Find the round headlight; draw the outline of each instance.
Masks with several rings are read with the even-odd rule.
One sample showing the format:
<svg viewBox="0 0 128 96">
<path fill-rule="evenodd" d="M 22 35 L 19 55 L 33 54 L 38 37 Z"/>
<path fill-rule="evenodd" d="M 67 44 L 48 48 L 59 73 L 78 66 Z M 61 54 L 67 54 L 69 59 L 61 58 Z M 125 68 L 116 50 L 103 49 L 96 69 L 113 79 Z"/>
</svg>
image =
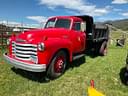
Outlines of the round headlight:
<svg viewBox="0 0 128 96">
<path fill-rule="evenodd" d="M 40 51 L 44 51 L 45 48 L 44 43 L 40 43 L 39 45 L 38 43 L 38 50 Z"/>
</svg>

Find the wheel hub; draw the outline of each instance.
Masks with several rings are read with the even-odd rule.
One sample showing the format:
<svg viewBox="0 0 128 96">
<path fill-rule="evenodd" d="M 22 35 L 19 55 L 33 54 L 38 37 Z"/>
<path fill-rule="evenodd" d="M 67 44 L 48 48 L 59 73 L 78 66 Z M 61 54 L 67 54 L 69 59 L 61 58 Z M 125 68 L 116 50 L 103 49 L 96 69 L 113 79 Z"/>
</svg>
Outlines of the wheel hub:
<svg viewBox="0 0 128 96">
<path fill-rule="evenodd" d="M 54 71 L 57 73 L 61 73 L 63 71 L 64 65 L 64 57 L 59 57 L 58 59 L 57 57 L 54 67 Z"/>
</svg>

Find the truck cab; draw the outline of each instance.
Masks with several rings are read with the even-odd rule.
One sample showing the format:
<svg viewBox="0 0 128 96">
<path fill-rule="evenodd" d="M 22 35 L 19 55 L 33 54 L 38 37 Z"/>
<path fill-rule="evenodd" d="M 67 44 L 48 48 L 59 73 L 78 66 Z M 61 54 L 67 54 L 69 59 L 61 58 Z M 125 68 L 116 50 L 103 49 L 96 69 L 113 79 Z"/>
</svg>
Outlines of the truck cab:
<svg viewBox="0 0 128 96">
<path fill-rule="evenodd" d="M 14 67 L 29 71 L 36 72 L 46 72 L 48 77 L 52 78 L 56 78 L 62 75 L 63 74 L 68 63 L 85 55 L 85 51 L 88 47 L 88 45 L 90 50 L 92 46 L 93 45 L 97 45 L 94 37 L 93 34 L 95 33 L 94 29 L 93 18 L 90 16 L 55 16 L 57 17 L 53 17 L 49 18 L 45 25 L 46 26 L 42 29 L 38 29 L 26 31 L 21 33 L 17 35 L 12 35 L 9 39 L 9 53 L 5 53 L 4 55 L 5 59 L 9 62 L 9 64 L 13 65 Z M 102 42 L 107 41 L 107 38 L 102 38 L 100 41 Z M 102 49 L 104 49 L 104 46 L 102 46 Z"/>
<path fill-rule="evenodd" d="M 46 24 L 44 28 L 45 29 L 54 28 L 52 29 L 56 28 L 57 30 L 59 29 L 63 29 L 68 30 L 68 35 L 63 35 L 65 36 L 61 35 L 65 38 L 66 38 L 70 39 L 71 43 L 75 44 L 74 45 L 73 50 L 72 48 L 73 53 L 77 53 L 84 50 L 85 48 L 85 44 L 86 32 L 85 34 L 86 28 L 85 30 L 86 26 L 85 28 L 86 24 L 87 23 L 82 20 L 82 19 L 75 17 L 71 16 L 73 17 L 68 17 L 64 16 L 66 17 L 62 16 L 64 17 L 54 17 L 49 19 Z"/>
</svg>

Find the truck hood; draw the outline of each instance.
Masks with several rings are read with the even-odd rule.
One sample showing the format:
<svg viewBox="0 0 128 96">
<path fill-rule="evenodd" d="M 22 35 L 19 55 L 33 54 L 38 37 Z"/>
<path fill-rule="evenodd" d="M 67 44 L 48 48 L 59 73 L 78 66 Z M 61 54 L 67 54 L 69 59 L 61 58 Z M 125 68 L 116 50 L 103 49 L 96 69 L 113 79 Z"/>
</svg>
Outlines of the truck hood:
<svg viewBox="0 0 128 96">
<path fill-rule="evenodd" d="M 31 30 L 21 33 L 20 34 L 16 36 L 16 41 L 18 42 L 23 41 L 29 43 L 27 42 L 32 43 L 36 43 L 34 44 L 41 42 L 42 42 L 47 39 L 43 39 L 46 38 L 47 38 L 48 41 L 49 38 L 59 38 L 68 37 L 69 33 L 69 30 L 68 29 L 60 28 L 48 28 L 46 29 L 41 29 Z"/>
</svg>

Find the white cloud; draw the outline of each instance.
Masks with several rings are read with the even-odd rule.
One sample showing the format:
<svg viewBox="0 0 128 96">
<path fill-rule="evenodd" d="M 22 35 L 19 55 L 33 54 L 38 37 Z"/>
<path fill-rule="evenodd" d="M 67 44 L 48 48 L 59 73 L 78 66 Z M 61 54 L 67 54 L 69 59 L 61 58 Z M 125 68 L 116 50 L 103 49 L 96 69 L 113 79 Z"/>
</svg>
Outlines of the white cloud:
<svg viewBox="0 0 128 96">
<path fill-rule="evenodd" d="M 104 17 L 100 17 L 96 18 L 96 21 L 101 22 L 112 20 L 112 21 L 115 20 L 120 20 L 125 18 L 121 17 L 113 17 L 115 18 L 111 17 L 106 17 L 108 16 Z"/>
<path fill-rule="evenodd" d="M 20 24 L 22 23 L 12 21 L 4 20 L 2 21 L 0 21 L 0 24 L 5 24 L 6 25 L 10 24 L 15 25 Z"/>
<path fill-rule="evenodd" d="M 113 0 L 112 3 L 113 4 L 124 4 L 128 3 L 128 0 Z"/>
<path fill-rule="evenodd" d="M 39 0 L 41 5 L 46 5 L 48 8 L 53 9 L 58 8 L 56 7 L 61 7 L 75 11 L 81 14 L 84 14 L 96 16 L 100 16 L 108 13 L 109 11 L 109 10 L 108 6 L 107 6 L 103 8 L 97 8 L 96 5 L 90 4 L 81 0 Z"/>
<path fill-rule="evenodd" d="M 12 27 L 20 27 L 33 28 L 38 28 L 42 26 L 39 24 L 27 24 L 19 22 L 11 21 L 6 20 L 2 20 L 1 22 L 0 20 L 0 24 L 1 24 Z"/>
<path fill-rule="evenodd" d="M 30 19 L 36 21 L 39 23 L 46 22 L 47 18 L 48 17 L 40 16 L 28 16 L 25 18 Z"/>
<path fill-rule="evenodd" d="M 22 26 L 23 24 L 18 22 L 5 20 L 1 20 L 3 21 L 0 21 L 0 25 L 1 24 L 12 27 Z"/>
<path fill-rule="evenodd" d="M 122 13 L 122 16 L 124 16 L 128 17 L 128 12 L 124 12 L 126 13 Z"/>
<path fill-rule="evenodd" d="M 113 11 L 118 12 L 124 11 L 121 9 L 114 8 Z"/>
</svg>

